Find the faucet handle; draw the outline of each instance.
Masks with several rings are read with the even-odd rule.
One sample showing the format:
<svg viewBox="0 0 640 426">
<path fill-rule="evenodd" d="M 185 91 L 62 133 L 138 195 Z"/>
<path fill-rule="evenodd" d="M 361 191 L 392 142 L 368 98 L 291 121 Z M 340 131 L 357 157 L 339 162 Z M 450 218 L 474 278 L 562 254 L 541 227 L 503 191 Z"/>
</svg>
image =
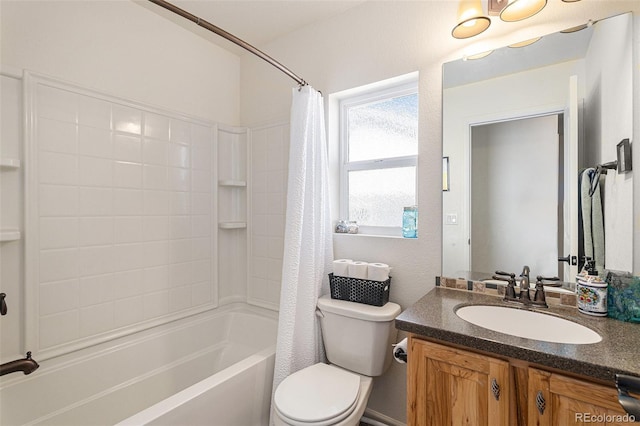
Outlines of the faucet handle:
<svg viewBox="0 0 640 426">
<path fill-rule="evenodd" d="M 498 270 L 494 272 L 497 275 L 508 276 L 513 279 L 514 277 L 515 279 L 515 274 L 513 273 L 506 272 Z M 500 278 L 495 278 L 494 276 L 494 279 L 498 279 Z"/>
</svg>

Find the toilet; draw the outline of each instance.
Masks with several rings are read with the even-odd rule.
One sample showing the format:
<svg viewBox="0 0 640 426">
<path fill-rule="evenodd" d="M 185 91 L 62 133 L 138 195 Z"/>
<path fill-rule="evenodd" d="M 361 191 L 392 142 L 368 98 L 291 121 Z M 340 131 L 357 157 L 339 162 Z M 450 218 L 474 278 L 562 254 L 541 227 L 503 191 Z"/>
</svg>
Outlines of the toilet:
<svg viewBox="0 0 640 426">
<path fill-rule="evenodd" d="M 392 359 L 392 345 L 395 341 L 396 335 L 394 320 L 401 310 L 400 306 L 390 302 L 380 307 L 334 299 L 326 295 L 319 298 L 316 313 L 320 318 L 323 341 L 329 364 L 319 363 L 298 371 L 285 378 L 276 389 L 273 400 L 274 424 L 278 426 L 347 426 L 358 425 L 366 407 L 371 392 L 373 377 L 382 375 L 388 368 Z"/>
</svg>

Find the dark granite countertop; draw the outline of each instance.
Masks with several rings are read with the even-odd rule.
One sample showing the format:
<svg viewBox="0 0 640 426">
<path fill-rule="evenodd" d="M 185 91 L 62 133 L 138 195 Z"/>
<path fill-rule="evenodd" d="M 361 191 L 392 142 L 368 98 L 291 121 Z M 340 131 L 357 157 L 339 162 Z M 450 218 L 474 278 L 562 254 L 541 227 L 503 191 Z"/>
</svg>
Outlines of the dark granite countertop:
<svg viewBox="0 0 640 426">
<path fill-rule="evenodd" d="M 619 373 L 640 376 L 640 324 L 627 323 L 604 317 L 595 317 L 582 314 L 575 308 L 558 306 L 533 309 L 538 311 L 556 315 L 583 325 L 599 333 L 602 337 L 602 342 L 584 345 L 552 343 L 512 336 L 477 326 L 461 319 L 454 312 L 459 305 L 476 304 L 521 307 L 514 304 L 508 304 L 498 297 L 472 292 L 436 287 L 410 307 L 401 313 L 396 319 L 396 327 L 401 330 L 444 342 L 451 343 L 504 357 L 513 358 L 611 383 L 615 382 L 615 374 Z M 523 324 L 523 327 L 535 327 L 537 324 Z"/>
</svg>

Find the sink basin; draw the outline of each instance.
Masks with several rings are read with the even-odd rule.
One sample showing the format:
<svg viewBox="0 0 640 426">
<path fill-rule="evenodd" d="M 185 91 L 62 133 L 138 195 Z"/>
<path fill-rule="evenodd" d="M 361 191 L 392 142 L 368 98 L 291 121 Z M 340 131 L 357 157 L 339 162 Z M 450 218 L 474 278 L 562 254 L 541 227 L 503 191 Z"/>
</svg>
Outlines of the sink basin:
<svg viewBox="0 0 640 426">
<path fill-rule="evenodd" d="M 493 305 L 469 305 L 458 308 L 455 312 L 457 316 L 470 323 L 495 331 L 519 337 L 554 343 L 577 344 L 588 344 L 597 343 L 602 340 L 601 336 L 593 330 L 571 321 L 558 317 L 540 312 Z"/>
</svg>

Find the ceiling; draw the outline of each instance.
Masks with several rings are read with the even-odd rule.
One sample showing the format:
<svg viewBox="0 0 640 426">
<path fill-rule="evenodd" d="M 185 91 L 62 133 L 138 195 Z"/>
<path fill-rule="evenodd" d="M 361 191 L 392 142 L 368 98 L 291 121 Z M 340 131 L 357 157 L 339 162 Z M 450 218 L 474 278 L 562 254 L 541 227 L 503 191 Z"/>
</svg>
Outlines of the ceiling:
<svg viewBox="0 0 640 426">
<path fill-rule="evenodd" d="M 173 4 L 198 17 L 232 34 L 250 44 L 258 47 L 303 27 L 339 14 L 361 4 L 367 0 L 223 0 L 167 0 Z M 162 15 L 191 31 L 195 31 L 213 42 L 229 49 L 231 43 L 216 35 L 206 32 L 206 30 L 198 31 L 195 24 L 164 10 L 160 7 L 143 1 L 142 5 L 157 13 Z M 238 54 L 244 51 L 231 48 Z"/>
</svg>

